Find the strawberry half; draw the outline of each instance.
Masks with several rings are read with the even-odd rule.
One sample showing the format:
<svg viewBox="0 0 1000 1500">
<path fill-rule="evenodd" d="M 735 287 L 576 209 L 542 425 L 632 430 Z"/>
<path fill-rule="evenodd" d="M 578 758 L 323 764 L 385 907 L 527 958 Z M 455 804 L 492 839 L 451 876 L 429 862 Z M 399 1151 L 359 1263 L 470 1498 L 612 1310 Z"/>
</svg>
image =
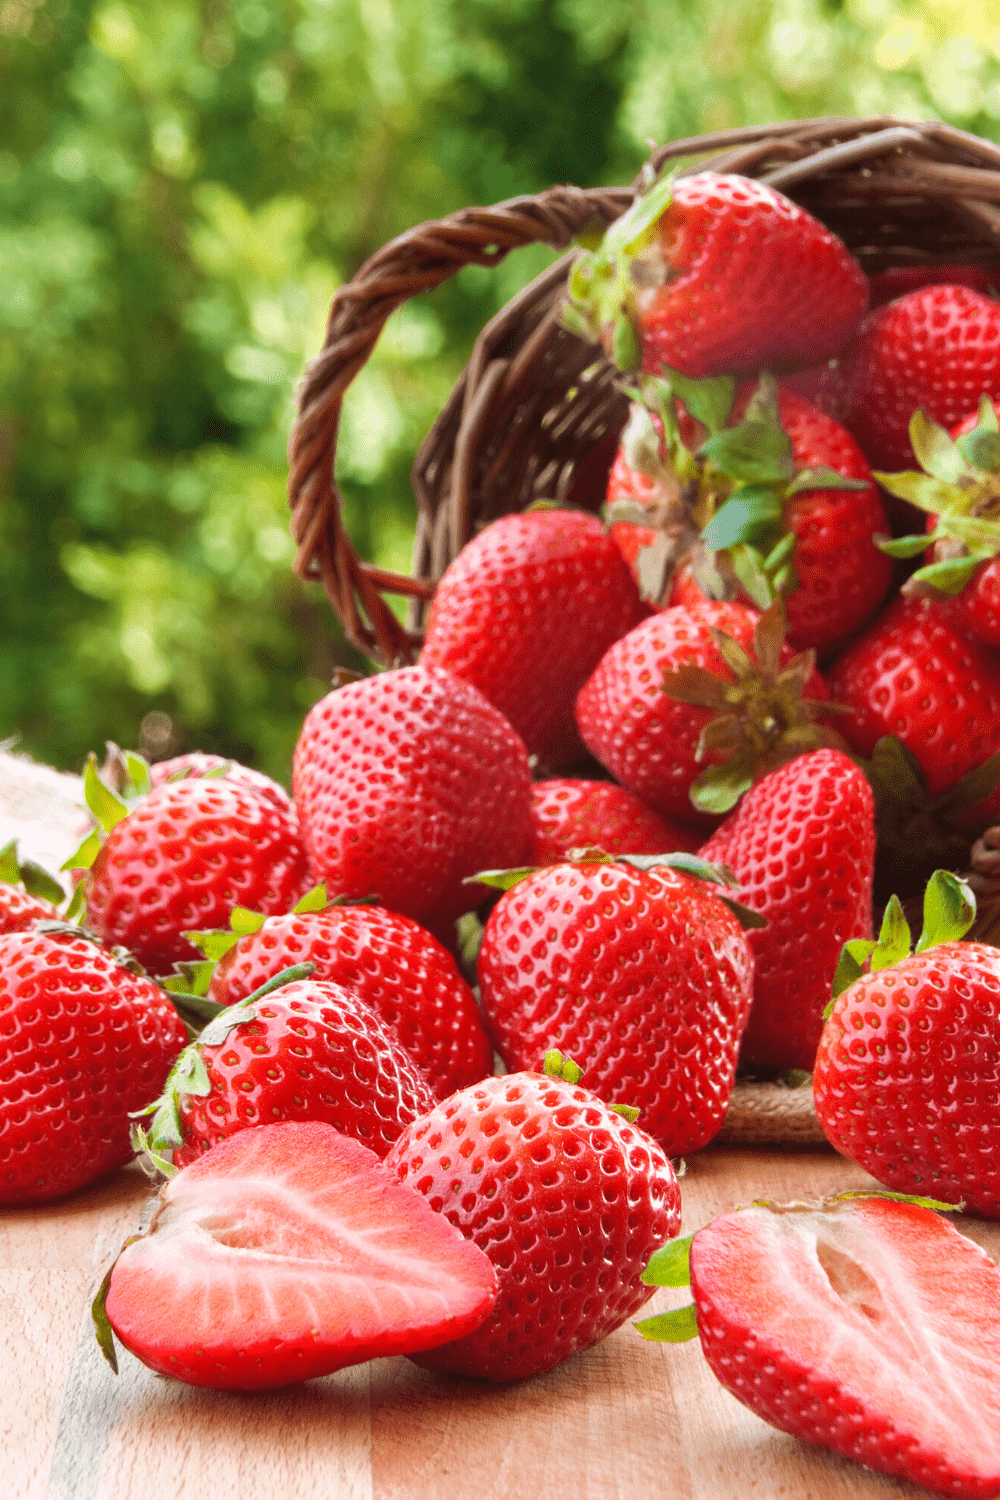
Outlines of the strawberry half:
<svg viewBox="0 0 1000 1500">
<path fill-rule="evenodd" d="M 416 1191 L 393 1180 L 370 1151 L 322 1123 L 287 1123 L 241 1132 L 177 1175 L 162 1190 L 147 1233 L 126 1246 L 109 1274 L 105 1308 L 111 1331 L 151 1369 L 195 1385 L 222 1389 L 261 1390 L 310 1379 L 371 1358 L 417 1352 L 471 1332 L 488 1314 L 496 1297 L 496 1276 L 487 1257 L 430 1208 Z M 104 1330 L 102 1344 L 114 1352 L 109 1330 Z"/>
<path fill-rule="evenodd" d="M 684 1242 L 675 1242 L 654 1258 L 644 1277 L 655 1284 L 682 1285 L 689 1278 L 695 1305 L 638 1324 L 645 1337 L 676 1341 L 698 1333 L 706 1359 L 720 1382 L 757 1415 L 782 1431 L 960 1500 L 989 1500 L 1000 1486 L 1000 1274 L 981 1249 L 926 1206 L 884 1197 L 844 1197 L 816 1205 L 759 1205 L 720 1215 L 690 1240 L 689 1271 L 682 1269 Z"/>
</svg>

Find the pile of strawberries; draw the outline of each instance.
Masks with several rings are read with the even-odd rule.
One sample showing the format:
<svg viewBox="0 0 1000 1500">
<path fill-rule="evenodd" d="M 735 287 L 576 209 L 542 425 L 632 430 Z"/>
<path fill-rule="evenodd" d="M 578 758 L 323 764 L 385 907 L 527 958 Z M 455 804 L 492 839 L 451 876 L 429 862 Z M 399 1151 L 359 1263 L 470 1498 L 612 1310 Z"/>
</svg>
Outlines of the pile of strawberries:
<svg viewBox="0 0 1000 1500">
<path fill-rule="evenodd" d="M 124 1248 L 97 1302 L 98 1333 L 112 1361 L 115 1334 L 153 1369 L 199 1385 L 264 1389 L 393 1352 L 440 1370 L 504 1381 L 540 1373 L 623 1324 L 660 1285 L 692 1285 L 692 1307 L 641 1324 L 646 1338 L 699 1336 L 718 1378 L 774 1424 L 951 1495 L 990 1495 L 1000 1488 L 1000 1274 L 932 1210 L 960 1204 L 999 1219 L 1000 950 L 966 940 L 976 901 L 958 872 L 1000 809 L 1000 320 L 987 268 L 948 267 L 866 278 L 846 248 L 808 214 L 760 182 L 703 173 L 658 183 L 576 263 L 565 319 L 616 359 L 633 406 L 606 479 L 606 516 L 544 504 L 488 525 L 456 558 L 437 587 L 420 662 L 340 685 L 307 714 L 293 760 L 293 797 L 258 772 L 200 754 L 152 766 L 130 753 L 84 779 L 94 825 L 70 862 L 79 879 L 64 911 L 10 848 L 0 858 L 0 1203 L 37 1203 L 81 1187 L 134 1155 L 166 1181 L 145 1234 Z M 738 1067 L 759 1077 L 812 1073 L 818 1115 L 832 1142 L 908 1202 L 885 1198 L 733 1213 L 682 1242 L 675 1158 L 706 1146 L 722 1124 Z M 899 1352 L 930 1337 L 964 1391 L 954 1411 L 906 1397 L 920 1365 Z M 915 951 L 903 905 L 927 890 Z M 932 1290 L 944 1266 L 955 1301 L 944 1312 Z"/>
</svg>

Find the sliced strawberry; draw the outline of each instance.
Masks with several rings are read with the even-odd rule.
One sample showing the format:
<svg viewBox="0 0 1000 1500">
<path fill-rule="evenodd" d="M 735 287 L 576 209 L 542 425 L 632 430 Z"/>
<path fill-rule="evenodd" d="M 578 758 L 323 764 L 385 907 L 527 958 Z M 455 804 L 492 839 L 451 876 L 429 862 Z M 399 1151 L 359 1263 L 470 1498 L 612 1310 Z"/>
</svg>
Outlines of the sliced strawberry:
<svg viewBox="0 0 1000 1500">
<path fill-rule="evenodd" d="M 880 1197 L 831 1201 L 817 1209 L 761 1206 L 724 1214 L 696 1234 L 691 1245 L 690 1272 L 702 1349 L 717 1378 L 746 1406 L 783 1431 L 830 1448 L 882 1472 L 905 1477 L 946 1495 L 984 1499 L 1000 1488 L 1000 1274 L 981 1249 L 934 1212 L 914 1204 Z"/>
<path fill-rule="evenodd" d="M 150 1368 L 192 1384 L 223 1389 L 267 1389 L 315 1377 L 375 1357 L 415 1353 L 472 1332 L 490 1312 L 496 1296 L 496 1276 L 489 1259 L 410 1188 L 382 1169 L 374 1153 L 323 1123 L 281 1123 L 239 1133 L 178 1174 L 164 1188 L 147 1234 L 127 1245 L 111 1272 L 105 1312 L 115 1335 Z"/>
</svg>

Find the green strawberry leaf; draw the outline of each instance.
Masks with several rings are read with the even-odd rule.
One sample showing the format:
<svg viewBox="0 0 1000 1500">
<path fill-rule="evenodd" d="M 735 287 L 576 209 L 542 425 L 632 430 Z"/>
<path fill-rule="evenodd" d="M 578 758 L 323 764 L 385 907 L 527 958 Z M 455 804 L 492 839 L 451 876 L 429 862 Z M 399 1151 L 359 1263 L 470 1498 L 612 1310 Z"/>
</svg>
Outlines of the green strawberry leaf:
<svg viewBox="0 0 1000 1500">
<path fill-rule="evenodd" d="M 635 1124 L 638 1120 L 642 1111 L 638 1107 L 617 1103 L 607 1105 L 609 1109 L 624 1119 L 629 1123 Z"/>
<path fill-rule="evenodd" d="M 73 923 L 80 917 L 85 905 L 87 880 L 81 878 L 74 886 L 68 903 L 62 915 L 65 923 Z"/>
<path fill-rule="evenodd" d="M 97 857 L 102 847 L 102 841 L 96 828 L 88 834 L 78 848 L 60 865 L 60 870 L 90 869 Z"/>
<path fill-rule="evenodd" d="M 876 972 L 894 965 L 909 955 L 912 939 L 910 929 L 898 898 L 893 894 L 886 906 L 878 939 L 870 955 L 870 972 Z"/>
<path fill-rule="evenodd" d="M 832 998 L 824 1012 L 824 1019 L 828 1016 L 834 1000 L 860 978 L 865 973 L 863 965 L 877 946 L 875 940 L 859 939 L 851 939 L 843 945 L 832 984 Z"/>
<path fill-rule="evenodd" d="M 753 542 L 761 539 L 773 531 L 780 522 L 783 512 L 783 500 L 774 490 L 761 484 L 747 484 L 732 494 L 724 503 L 705 529 L 702 535 L 703 544 L 710 551 L 721 550 L 742 542 Z"/>
<path fill-rule="evenodd" d="M 892 495 L 908 502 L 929 513 L 938 514 L 949 511 L 953 503 L 953 487 L 924 473 L 909 471 L 892 474 L 872 469 L 872 478 Z"/>
<path fill-rule="evenodd" d="M 606 231 L 598 253 L 605 261 L 613 260 L 622 254 L 633 254 L 652 238 L 651 232 L 659 219 L 672 202 L 673 181 L 677 168 L 675 167 L 658 178 L 647 192 L 635 199 L 630 207 Z"/>
<path fill-rule="evenodd" d="M 0 849 L 0 882 L 16 885 L 20 882 L 20 868 L 17 856 L 17 840 L 12 840 Z"/>
<path fill-rule="evenodd" d="M 135 797 L 143 797 L 149 794 L 152 789 L 149 764 L 144 757 L 133 751 L 123 751 L 125 764 L 131 787 Z"/>
<path fill-rule="evenodd" d="M 525 879 L 537 872 L 542 867 L 520 867 L 509 869 L 486 870 L 464 878 L 463 883 L 468 884 L 479 883 L 503 891 L 509 890 Z"/>
<path fill-rule="evenodd" d="M 695 854 L 681 851 L 664 854 L 615 856 L 615 863 L 623 863 L 641 871 L 646 871 L 659 867 L 668 866 L 680 872 L 708 882 L 725 885 L 731 888 L 737 888 L 739 883 L 733 873 L 728 867 L 712 863 Z"/>
<path fill-rule="evenodd" d="M 746 543 L 741 543 L 732 546 L 728 551 L 732 566 L 741 587 L 749 599 L 761 610 L 765 610 L 774 602 L 776 592 L 773 580 L 768 577 L 764 560 L 759 551 Z"/>
<path fill-rule="evenodd" d="M 238 936 L 248 935 L 260 931 L 266 920 L 265 915 L 237 905 L 232 910 L 230 916 L 230 927 L 232 932 Z"/>
<path fill-rule="evenodd" d="M 207 993 L 216 965 L 214 961 L 207 960 L 176 963 L 171 973 L 157 981 L 171 996 L 182 995 L 189 998 L 204 997 Z M 220 1008 L 212 1001 L 213 1013 Z"/>
<path fill-rule="evenodd" d="M 937 1212 L 946 1213 L 964 1212 L 965 1203 L 948 1203 L 928 1197 L 897 1192 L 879 1187 L 874 1189 L 849 1189 L 824 1197 L 823 1206 L 853 1199 L 883 1198 L 894 1201 L 908 1203 Z"/>
<path fill-rule="evenodd" d="M 725 376 L 696 379 L 671 368 L 664 368 L 663 373 L 673 394 L 682 402 L 692 418 L 703 425 L 712 436 L 725 429 L 732 407 L 736 386 L 735 377 Z"/>
<path fill-rule="evenodd" d="M 903 559 L 917 556 L 925 552 L 934 539 L 933 534 L 922 534 L 892 538 L 877 533 L 873 538 L 875 544 L 882 552 L 890 556 Z"/>
<path fill-rule="evenodd" d="M 934 872 L 927 884 L 924 895 L 923 928 L 915 949 L 916 954 L 943 943 L 959 941 L 973 925 L 976 915 L 976 896 L 967 883 L 949 871 L 939 870 Z"/>
<path fill-rule="evenodd" d="M 325 910 L 330 903 L 325 883 L 321 882 L 302 896 L 292 909 L 293 914 L 306 914 Z"/>
<path fill-rule="evenodd" d="M 1000 435 L 995 431 L 985 431 L 978 426 L 969 432 L 958 437 L 956 445 L 963 458 L 974 468 L 987 473 L 996 473 L 1000 467 Z"/>
<path fill-rule="evenodd" d="M 32 860 L 25 860 L 20 867 L 21 879 L 25 889 L 29 894 L 46 899 L 56 905 L 61 905 L 65 898 L 65 892 L 60 883 L 41 866 Z"/>
<path fill-rule="evenodd" d="M 807 490 L 818 489 L 831 490 L 858 491 L 868 489 L 868 481 L 849 478 L 827 466 L 819 465 L 799 470 L 785 490 L 785 497 Z"/>
<path fill-rule="evenodd" d="M 612 357 L 618 369 L 626 373 L 640 369 L 642 364 L 642 352 L 639 334 L 631 317 L 626 312 L 619 312 L 613 321 L 612 350 Z"/>
<path fill-rule="evenodd" d="M 106 1302 L 115 1262 L 109 1268 L 91 1305 L 91 1315 L 95 1337 L 103 1356 L 116 1376 L 119 1372 L 114 1336 L 106 1310 Z"/>
<path fill-rule="evenodd" d="M 551 1049 L 545 1053 L 543 1061 L 543 1071 L 546 1076 L 559 1078 L 573 1085 L 579 1084 L 583 1076 L 583 1070 L 568 1054 L 564 1055 L 556 1049 Z"/>
<path fill-rule="evenodd" d="M 685 1342 L 697 1336 L 698 1330 L 696 1305 L 692 1303 L 682 1307 L 632 1324 L 646 1340 L 673 1343 Z"/>
<path fill-rule="evenodd" d="M 792 531 L 786 531 L 763 560 L 763 566 L 764 572 L 773 578 L 782 565 L 789 561 L 794 553 L 796 542 L 796 534 Z"/>
<path fill-rule="evenodd" d="M 933 563 L 919 569 L 912 576 L 912 582 L 918 582 L 930 585 L 942 593 L 951 596 L 959 594 L 965 587 L 980 564 L 981 559 L 974 556 L 967 556 L 947 559 Z"/>
<path fill-rule="evenodd" d="M 203 953 L 206 959 L 215 964 L 237 944 L 240 934 L 234 931 L 216 930 L 197 931 L 187 930 L 181 934 Z"/>
<path fill-rule="evenodd" d="M 726 765 L 714 766 L 704 772 L 692 783 L 689 794 L 693 806 L 700 812 L 715 815 L 729 813 L 753 783 L 752 765 L 746 756 L 737 756 Z"/>
<path fill-rule="evenodd" d="M 690 1285 L 690 1250 L 693 1234 L 686 1237 L 669 1240 L 653 1253 L 640 1278 L 644 1284 L 661 1287 L 679 1287 Z"/>
<path fill-rule="evenodd" d="M 780 425 L 763 420 L 745 419 L 740 424 L 713 434 L 699 447 L 698 454 L 732 480 L 750 484 L 771 484 L 785 486 L 792 481 L 795 472 L 790 440 Z"/>
<path fill-rule="evenodd" d="M 768 925 L 768 921 L 764 916 L 732 898 L 721 894 L 720 899 L 736 918 L 744 929 L 762 929 Z"/>
<path fill-rule="evenodd" d="M 939 424 L 931 419 L 924 409 L 920 407 L 912 416 L 909 425 L 909 437 L 914 454 L 924 472 L 945 485 L 954 485 L 969 475 L 969 466 L 950 434 Z"/>
<path fill-rule="evenodd" d="M 98 775 L 96 757 L 94 753 L 90 751 L 84 773 L 84 792 L 86 804 L 97 822 L 107 835 L 129 812 L 128 804 L 105 784 Z"/>
<path fill-rule="evenodd" d="M 566 300 L 560 310 L 560 323 L 564 329 L 588 342 L 595 342 L 599 336 L 593 319 L 586 316 L 574 301 Z M 582 300 L 583 294 L 578 290 L 577 294 Z"/>
</svg>

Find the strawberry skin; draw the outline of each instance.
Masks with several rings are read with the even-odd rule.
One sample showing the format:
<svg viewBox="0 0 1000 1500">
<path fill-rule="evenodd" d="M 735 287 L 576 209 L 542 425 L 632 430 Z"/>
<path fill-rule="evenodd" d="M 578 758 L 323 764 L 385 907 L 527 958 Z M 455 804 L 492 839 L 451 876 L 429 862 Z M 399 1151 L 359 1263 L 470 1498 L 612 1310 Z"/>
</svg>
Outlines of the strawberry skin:
<svg viewBox="0 0 1000 1500">
<path fill-rule="evenodd" d="M 476 688 L 445 670 L 420 665 L 391 671 L 343 686 L 318 702 L 306 717 L 293 760 L 293 790 L 316 877 L 341 896 L 374 896 L 388 908 L 437 927 L 476 907 L 483 892 L 462 882 L 481 869 L 517 866 L 531 842 L 530 774 L 525 746 L 505 718 Z"/>
<path fill-rule="evenodd" d="M 696 755 L 699 737 L 713 715 L 709 709 L 683 703 L 666 696 L 661 687 L 664 671 L 690 664 L 706 668 L 725 682 L 734 680 L 711 633 L 713 628 L 721 629 L 746 649 L 751 649 L 758 612 L 742 605 L 706 601 L 693 608 L 673 606 L 650 617 L 610 648 L 577 697 L 577 720 L 584 743 L 615 779 L 661 813 L 695 825 L 709 821 L 691 806 L 689 787 L 705 766 L 720 763 L 722 755 L 712 751 L 700 762 Z M 806 685 L 806 695 L 814 700 L 830 697 L 824 682 L 815 670 Z M 785 664 L 794 654 L 786 645 L 780 657 Z"/>
<path fill-rule="evenodd" d="M 420 663 L 427 668 L 445 668 L 478 689 L 508 719 L 531 752 L 553 769 L 573 763 L 582 753 L 573 717 L 575 695 L 609 646 L 639 622 L 644 613 L 636 585 L 615 544 L 596 517 L 560 509 L 505 516 L 488 527 L 464 547 L 440 580 L 431 609 Z"/>
<path fill-rule="evenodd" d="M 21 887 L 0 880 L 0 935 L 27 930 L 39 921 L 61 921 L 60 912 L 55 905 L 43 897 L 33 895 Z"/>
<path fill-rule="evenodd" d="M 219 755 L 201 752 L 189 752 L 149 765 L 150 782 L 154 788 L 173 778 L 200 778 L 226 768 L 224 779 L 252 789 L 272 802 L 287 815 L 294 818 L 294 805 L 287 791 L 277 782 L 260 772 Z"/>
<path fill-rule="evenodd" d="M 173 1165 L 186 1166 L 226 1138 L 248 1128 L 285 1120 L 320 1120 L 357 1140 L 383 1158 L 401 1131 L 436 1102 L 424 1076 L 395 1035 L 369 1006 L 339 985 L 311 980 L 290 983 L 245 1007 L 238 1006 L 213 1019 L 190 1050 L 200 1057 L 210 1085 L 206 1093 L 187 1092 L 179 1082 L 176 1109 L 182 1144 L 174 1147 Z M 154 1118 L 151 1134 L 156 1139 L 160 1115 Z"/>
<path fill-rule="evenodd" d="M 151 1369 L 194 1385 L 219 1389 L 264 1390 L 316 1377 L 368 1359 L 416 1352 L 475 1328 L 489 1312 L 496 1295 L 496 1276 L 487 1257 L 461 1237 L 411 1189 L 396 1182 L 367 1149 L 323 1123 L 273 1124 L 235 1136 L 177 1175 L 163 1189 L 146 1235 L 127 1244 L 111 1273 L 105 1308 L 114 1333 Z"/>
<path fill-rule="evenodd" d="M 415 1358 L 417 1363 L 437 1371 L 507 1381 L 535 1375 L 603 1339 L 636 1312 L 652 1293 L 639 1279 L 651 1252 L 680 1228 L 680 1194 L 670 1162 L 650 1136 L 621 1118 L 585 1088 L 551 1077 L 529 1072 L 487 1079 L 443 1102 L 401 1136 L 384 1163 L 489 1257 L 498 1275 L 498 1297 L 492 1313 L 475 1332 Z"/>
<path fill-rule="evenodd" d="M 530 863 L 545 864 L 561 862 L 572 848 L 596 848 L 608 854 L 656 854 L 680 850 L 692 853 L 699 843 L 698 833 L 658 814 L 634 794 L 612 782 L 561 778 L 533 783 L 532 792 L 532 812 L 535 834 Z"/>
<path fill-rule="evenodd" d="M 1000 949 L 973 942 L 946 942 L 858 980 L 837 998 L 820 1040 L 813 1077 L 816 1110 L 825 1133 L 835 1147 L 891 1189 L 959 1203 L 992 1218 L 1000 1218 L 1000 1132 L 997 1109 L 1000 1080 Z"/>
<path fill-rule="evenodd" d="M 373 1009 L 393 1032 L 424 1073 L 436 1099 L 440 1098 L 493 1072 L 493 1048 L 482 1025 L 474 996 L 458 971 L 452 955 L 416 922 L 377 906 L 331 906 L 324 911 L 267 918 L 258 932 L 245 935 L 216 965 L 208 997 L 224 1007 L 246 997 L 274 975 L 295 964 L 313 962 L 313 979 L 340 985 Z"/>
<path fill-rule="evenodd" d="M 976 407 L 982 394 L 1000 398 L 1000 302 L 960 285 L 938 285 L 917 290 L 877 310 L 861 327 L 848 422 L 872 466 L 893 472 L 917 467 L 908 432 L 909 421 L 918 407 L 949 430 Z"/>
<path fill-rule="evenodd" d="M 188 1038 L 183 1024 L 163 992 L 149 980 L 131 973 L 93 942 L 79 937 L 25 931 L 0 937 L 0 1204 L 40 1203 L 73 1191 L 132 1159 L 129 1115 L 161 1090 L 171 1065 Z"/>
<path fill-rule="evenodd" d="M 900 596 L 830 667 L 828 681 L 832 698 L 852 711 L 836 723 L 853 750 L 867 757 L 882 736 L 893 734 L 917 757 L 931 797 L 954 785 L 964 774 L 986 761 L 1000 746 L 1000 657 L 963 635 L 954 625 L 951 605 Z M 970 822 L 981 823 L 1000 807 L 1000 794 L 995 794 L 969 813 Z"/>
<path fill-rule="evenodd" d="M 722 1215 L 694 1236 L 689 1259 L 702 1350 L 717 1377 L 745 1406 L 782 1431 L 833 1450 L 879 1471 L 909 1479 L 934 1491 L 966 1500 L 989 1500 L 1000 1488 L 1000 1274 L 982 1250 L 937 1214 L 911 1203 L 870 1198 L 829 1202 L 821 1208 L 757 1206 Z"/>
<path fill-rule="evenodd" d="M 672 1157 L 701 1148 L 718 1131 L 726 1110 L 735 1074 L 737 1050 L 751 1004 L 753 959 L 738 921 L 704 882 L 664 866 L 641 872 L 628 865 L 580 863 L 550 866 L 528 877 L 502 896 L 487 921 L 478 963 L 484 1018 L 509 1069 L 522 1069 L 555 1047 L 583 1066 L 588 1085 L 606 1102 L 639 1107 L 642 1126 Z"/>
<path fill-rule="evenodd" d="M 309 863 L 294 820 L 268 798 L 228 780 L 193 778 L 160 786 L 144 798 L 112 829 L 93 866 L 86 894 L 87 925 L 108 945 L 125 945 L 152 973 L 167 973 L 176 961 L 200 957 L 197 950 L 183 935 L 183 931 L 224 927 L 235 904 L 266 913 L 287 911 L 303 893 L 310 881 Z"/>
<path fill-rule="evenodd" d="M 872 890 L 875 854 L 874 798 L 866 778 L 848 756 L 834 749 L 821 749 L 797 758 L 767 775 L 744 796 L 737 809 L 698 852 L 706 861 L 731 868 L 740 884 L 737 899 L 765 917 L 768 925 L 745 934 L 754 954 L 754 1000 L 740 1050 L 741 1063 L 748 1068 L 811 1070 L 842 945 L 850 939 L 872 937 Z"/>
<path fill-rule="evenodd" d="M 868 295 L 866 277 L 841 241 L 804 210 L 761 181 L 707 171 L 676 179 L 670 204 L 658 221 L 654 247 L 668 272 L 665 282 L 637 295 L 644 370 L 656 374 L 664 366 L 698 377 L 743 371 L 776 361 L 790 367 L 811 365 L 837 353 L 864 314 Z"/>
</svg>

